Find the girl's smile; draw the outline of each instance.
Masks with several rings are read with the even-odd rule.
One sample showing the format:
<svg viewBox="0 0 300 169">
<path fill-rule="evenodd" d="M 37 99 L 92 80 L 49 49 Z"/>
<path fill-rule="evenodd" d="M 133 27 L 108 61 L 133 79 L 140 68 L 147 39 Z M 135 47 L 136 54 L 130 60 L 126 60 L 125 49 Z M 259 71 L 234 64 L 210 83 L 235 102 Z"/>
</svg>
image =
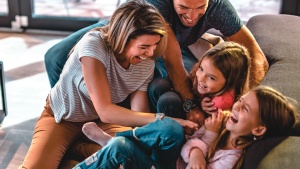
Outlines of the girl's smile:
<svg viewBox="0 0 300 169">
<path fill-rule="evenodd" d="M 231 132 L 231 134 L 235 135 L 236 137 L 251 134 L 252 130 L 257 127 L 261 125 L 260 121 L 259 108 L 259 104 L 255 94 L 255 92 L 251 91 L 245 95 L 238 101 L 234 104 L 232 110 L 231 115 L 226 124 L 226 128 Z"/>
<path fill-rule="evenodd" d="M 196 70 L 197 84 L 198 82 L 197 89 L 200 94 L 202 94 L 215 93 L 219 91 L 225 86 L 226 80 L 223 75 L 221 71 L 216 67 L 215 68 L 214 64 L 210 58 L 204 58 L 200 64 L 200 65 L 197 71 Z"/>
</svg>

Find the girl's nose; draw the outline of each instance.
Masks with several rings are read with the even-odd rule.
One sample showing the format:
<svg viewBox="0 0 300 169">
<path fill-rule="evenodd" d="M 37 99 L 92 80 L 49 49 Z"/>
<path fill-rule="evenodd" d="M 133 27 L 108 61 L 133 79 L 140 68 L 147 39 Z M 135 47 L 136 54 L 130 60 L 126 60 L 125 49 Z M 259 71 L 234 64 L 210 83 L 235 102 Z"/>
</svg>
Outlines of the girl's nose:
<svg viewBox="0 0 300 169">
<path fill-rule="evenodd" d="M 240 112 L 239 111 L 241 107 L 241 105 L 239 101 L 238 101 L 234 104 L 233 109 L 234 110 L 236 110 L 236 112 Z"/>
<path fill-rule="evenodd" d="M 198 82 L 200 82 L 204 83 L 205 81 L 205 75 L 201 72 L 199 72 L 196 74 Z"/>
</svg>

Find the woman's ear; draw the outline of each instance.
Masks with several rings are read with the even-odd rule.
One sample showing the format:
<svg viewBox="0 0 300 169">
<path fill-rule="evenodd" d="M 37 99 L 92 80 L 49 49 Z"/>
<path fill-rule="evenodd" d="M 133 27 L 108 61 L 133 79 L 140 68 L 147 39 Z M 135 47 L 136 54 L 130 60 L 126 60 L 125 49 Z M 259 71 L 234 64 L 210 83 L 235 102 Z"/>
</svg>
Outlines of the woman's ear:
<svg viewBox="0 0 300 169">
<path fill-rule="evenodd" d="M 264 126 L 261 126 L 257 127 L 252 130 L 252 134 L 255 136 L 261 136 L 265 134 L 267 130 L 268 129 Z"/>
</svg>

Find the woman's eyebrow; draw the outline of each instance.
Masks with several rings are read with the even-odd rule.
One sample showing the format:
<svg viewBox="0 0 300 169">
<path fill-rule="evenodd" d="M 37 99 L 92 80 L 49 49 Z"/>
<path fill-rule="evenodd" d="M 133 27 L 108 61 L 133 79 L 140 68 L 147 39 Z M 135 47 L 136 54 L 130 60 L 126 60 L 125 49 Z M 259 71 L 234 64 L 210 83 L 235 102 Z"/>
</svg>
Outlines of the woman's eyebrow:
<svg viewBox="0 0 300 169">
<path fill-rule="evenodd" d="M 152 46 L 152 45 L 146 44 L 141 44 L 138 46 L 144 46 L 145 47 Z M 159 45 L 157 44 L 161 41 L 159 40 L 158 42 L 153 45 L 157 45 Z"/>
</svg>

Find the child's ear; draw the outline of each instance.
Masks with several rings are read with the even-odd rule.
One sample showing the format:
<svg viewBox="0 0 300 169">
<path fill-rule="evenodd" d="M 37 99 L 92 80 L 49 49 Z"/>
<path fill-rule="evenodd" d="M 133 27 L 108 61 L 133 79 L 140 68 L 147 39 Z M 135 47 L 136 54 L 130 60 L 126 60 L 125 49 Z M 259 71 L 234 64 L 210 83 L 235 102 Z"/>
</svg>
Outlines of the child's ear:
<svg viewBox="0 0 300 169">
<path fill-rule="evenodd" d="M 252 130 L 252 134 L 255 136 L 261 136 L 265 134 L 267 130 L 268 129 L 264 126 L 261 126 L 257 127 Z"/>
</svg>

